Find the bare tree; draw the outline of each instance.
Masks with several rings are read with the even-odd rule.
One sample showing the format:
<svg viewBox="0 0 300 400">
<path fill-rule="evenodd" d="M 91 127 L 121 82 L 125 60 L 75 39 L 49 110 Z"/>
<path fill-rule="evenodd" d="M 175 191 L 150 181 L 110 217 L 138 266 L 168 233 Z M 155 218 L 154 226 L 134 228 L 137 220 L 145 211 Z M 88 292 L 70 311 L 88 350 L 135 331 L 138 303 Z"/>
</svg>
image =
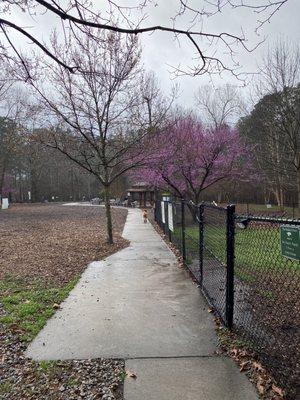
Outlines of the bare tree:
<svg viewBox="0 0 300 400">
<path fill-rule="evenodd" d="M 32 87 L 41 99 L 43 108 L 47 111 L 50 129 L 39 135 L 38 139 L 48 146 L 58 150 L 98 179 L 104 191 L 107 222 L 108 243 L 113 243 L 112 221 L 110 203 L 110 187 L 119 177 L 142 162 L 142 152 L 138 150 L 137 145 L 149 131 L 149 124 L 138 124 L 140 109 L 145 103 L 140 86 L 143 74 L 139 64 L 140 58 L 140 50 L 136 36 L 128 36 L 122 37 L 119 33 L 103 32 L 86 28 L 90 31 L 75 36 L 70 34 L 63 43 L 59 42 L 55 34 L 52 38 L 52 52 L 66 63 L 75 62 L 82 67 L 83 72 L 72 73 L 59 64 L 55 63 L 43 62 L 40 80 L 31 82 Z"/>
<path fill-rule="evenodd" d="M 49 57 L 70 72 L 74 72 L 83 67 L 75 62 L 70 63 L 58 54 L 53 52 L 51 48 L 27 29 L 19 25 L 13 17 L 20 10 L 30 16 L 34 15 L 35 25 L 39 27 L 39 16 L 48 11 L 50 17 L 55 17 L 61 19 L 62 33 L 68 28 L 77 33 L 85 27 L 93 28 L 135 36 L 140 34 L 151 33 L 159 31 L 174 35 L 177 39 L 181 37 L 187 39 L 197 54 L 196 64 L 183 71 L 179 66 L 176 71 L 196 75 L 200 75 L 208 72 L 213 73 L 219 73 L 223 71 L 229 71 L 238 77 L 237 69 L 239 65 L 234 58 L 237 46 L 249 50 L 246 45 L 247 39 L 243 34 L 239 35 L 229 32 L 208 32 L 202 27 L 206 18 L 212 18 L 219 13 L 232 13 L 236 10 L 242 8 L 247 9 L 259 17 L 256 29 L 260 29 L 266 22 L 270 22 L 273 15 L 286 4 L 288 0 L 263 0 L 258 4 L 250 4 L 242 0 L 231 0 L 225 1 L 221 0 L 201 1 L 196 7 L 190 0 L 177 0 L 174 4 L 174 13 L 172 19 L 172 25 L 156 25 L 144 26 L 147 19 L 148 8 L 153 5 L 151 0 L 137 0 L 129 6 L 124 6 L 122 2 L 117 0 L 108 0 L 99 7 L 92 7 L 92 3 L 85 0 L 54 1 L 40 0 L 3 0 L 1 6 L 2 16 L 0 20 L 0 28 L 3 34 L 3 39 L 0 45 L 0 53 L 14 62 L 19 61 L 26 71 L 27 79 L 32 78 L 31 67 L 32 60 L 25 57 L 16 46 L 10 32 L 15 31 L 31 41 L 34 45 Z M 177 25 L 182 22 L 183 15 L 190 22 L 182 28 Z M 226 60 L 229 53 L 233 63 L 227 64 Z M 155 5 L 159 7 L 162 2 L 157 1 Z M 120 21 L 120 25 L 113 23 L 115 20 Z M 207 50 L 213 46 L 213 51 Z"/>
<path fill-rule="evenodd" d="M 3 196 L 3 188 L 5 180 L 5 176 L 8 170 L 12 163 L 12 160 L 14 156 L 16 151 L 17 137 L 16 130 L 17 132 L 17 127 L 15 123 L 11 120 L 7 118 L 0 117 L 0 204 Z"/>
<path fill-rule="evenodd" d="M 219 128 L 224 125 L 229 124 L 241 114 L 243 106 L 241 98 L 237 87 L 228 84 L 226 85 L 215 88 L 209 85 L 204 86 L 199 89 L 196 95 L 196 104 L 200 112 L 201 118 L 209 125 L 215 128 Z"/>
<path fill-rule="evenodd" d="M 13 163 L 13 160 L 16 156 L 19 150 L 19 146 L 22 139 L 20 134 L 22 127 L 21 123 L 24 116 L 22 104 L 22 93 L 16 86 L 12 86 L 11 82 L 7 77 L 7 71 L 3 71 L 0 80 L 0 199 L 2 199 L 5 177 Z"/>
<path fill-rule="evenodd" d="M 264 96 L 254 107 L 250 114 L 240 120 L 238 126 L 240 132 L 251 145 L 253 149 L 253 157 L 259 171 L 261 171 L 262 178 L 262 182 L 265 186 L 265 196 L 267 202 L 271 192 L 274 194 L 278 206 L 282 207 L 284 203 L 284 192 L 292 187 L 291 170 L 291 156 L 285 140 L 283 140 L 282 133 L 278 123 L 278 107 L 280 104 L 280 95 L 274 94 Z"/>
<path fill-rule="evenodd" d="M 284 39 L 279 39 L 273 46 L 269 48 L 267 53 L 259 67 L 259 84 L 257 88 L 258 95 L 282 92 L 286 88 L 291 88 L 297 86 L 300 81 L 300 49 L 299 45 Z"/>
<path fill-rule="evenodd" d="M 169 95 L 165 95 L 161 92 L 160 83 L 153 72 L 142 74 L 139 87 L 140 105 L 135 111 L 134 118 L 131 122 L 138 130 L 140 126 L 148 126 L 148 130 L 153 133 L 162 129 L 164 124 L 169 124 L 169 116 L 172 111 L 174 103 L 178 96 L 179 90 L 179 85 L 173 85 Z"/>
<path fill-rule="evenodd" d="M 300 208 L 300 49 L 298 45 L 294 45 L 283 40 L 279 40 L 273 48 L 269 49 L 267 56 L 264 59 L 260 69 L 261 78 L 260 83 L 260 94 L 276 97 L 276 103 L 274 107 L 275 116 L 273 120 L 274 125 L 270 132 L 275 153 L 281 152 L 285 161 L 284 165 L 281 164 L 281 169 L 288 169 L 290 173 L 294 174 L 297 185 L 298 199 L 298 205 Z M 278 136 L 273 136 L 275 131 Z"/>
</svg>

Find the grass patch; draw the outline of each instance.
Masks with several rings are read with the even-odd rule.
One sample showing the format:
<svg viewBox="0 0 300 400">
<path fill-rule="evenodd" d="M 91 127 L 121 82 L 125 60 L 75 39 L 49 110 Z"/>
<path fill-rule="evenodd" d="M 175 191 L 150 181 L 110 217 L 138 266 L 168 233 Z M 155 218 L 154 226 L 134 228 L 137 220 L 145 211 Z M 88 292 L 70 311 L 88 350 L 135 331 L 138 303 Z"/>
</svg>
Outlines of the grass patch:
<svg viewBox="0 0 300 400">
<path fill-rule="evenodd" d="M 26 342 L 31 341 L 43 327 L 48 319 L 54 314 L 55 310 L 52 305 L 61 303 L 67 296 L 78 280 L 78 277 L 73 278 L 69 283 L 62 287 L 52 287 L 46 286 L 40 281 L 36 281 L 29 284 L 23 280 L 12 277 L 3 279 L 0 283 L 1 302 L 4 308 L 6 315 L 0 317 L 0 323 L 1 323 L 12 329 L 17 329 L 21 331 L 20 339 Z"/>
<path fill-rule="evenodd" d="M 74 386 L 78 385 L 79 382 L 78 379 L 73 378 L 69 378 L 67 382 L 67 385 L 70 387 L 76 387 Z"/>
<path fill-rule="evenodd" d="M 56 369 L 57 361 L 41 361 L 40 363 L 39 361 L 39 366 L 40 370 L 42 370 L 44 372 L 48 372 L 54 369 L 55 367 Z"/>
<path fill-rule="evenodd" d="M 276 298 L 275 297 L 272 291 L 268 290 L 269 291 L 263 290 L 258 290 L 258 292 L 260 295 L 262 297 L 268 300 L 274 300 L 274 302 Z"/>
<path fill-rule="evenodd" d="M 254 283 L 256 279 L 255 276 L 255 271 L 268 271 L 272 270 L 275 273 L 283 271 L 293 273 L 296 271 L 300 272 L 300 263 L 286 258 L 281 255 L 279 228 L 270 226 L 264 227 L 259 227 L 251 226 L 244 230 L 236 230 L 235 241 L 235 263 L 237 276 L 242 280 L 248 283 Z M 205 257 L 209 258 L 212 254 L 220 260 L 226 266 L 226 231 L 225 227 L 217 227 L 205 226 L 204 233 L 204 237 L 206 252 Z M 199 237 L 199 231 L 198 226 L 186 227 L 186 248 L 188 260 L 194 255 L 198 257 Z M 179 235 L 179 232 L 175 230 L 174 235 Z"/>
<path fill-rule="evenodd" d="M 120 378 L 122 382 L 126 382 L 125 381 L 127 375 L 125 371 L 121 372 Z"/>
<path fill-rule="evenodd" d="M 10 393 L 13 385 L 13 382 L 9 381 L 5 381 L 0 383 L 0 394 L 1 396 L 6 394 Z"/>
<path fill-rule="evenodd" d="M 47 378 L 51 380 L 52 379 L 59 374 L 61 369 L 58 365 L 58 362 L 56 361 L 39 361 L 41 362 L 36 362 L 37 369 L 36 367 L 35 371 L 36 377 L 47 376 Z"/>
</svg>

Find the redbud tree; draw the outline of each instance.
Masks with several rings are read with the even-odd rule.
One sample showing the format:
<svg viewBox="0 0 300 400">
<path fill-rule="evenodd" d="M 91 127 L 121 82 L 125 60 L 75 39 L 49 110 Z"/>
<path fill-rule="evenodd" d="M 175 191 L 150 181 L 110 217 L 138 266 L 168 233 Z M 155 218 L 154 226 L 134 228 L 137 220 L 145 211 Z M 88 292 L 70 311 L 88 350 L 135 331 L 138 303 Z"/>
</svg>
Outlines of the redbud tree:
<svg viewBox="0 0 300 400">
<path fill-rule="evenodd" d="M 135 174 L 135 178 L 162 190 L 168 190 L 175 196 L 187 200 L 191 200 L 196 204 L 200 204 L 202 191 L 221 181 L 237 179 L 245 181 L 255 179 L 255 172 L 252 167 L 251 158 L 252 149 L 246 146 L 236 130 L 225 126 L 215 129 L 207 129 L 193 117 L 180 119 L 161 132 L 154 134 L 147 138 L 147 143 L 143 145 L 148 155 L 144 160 L 143 166 Z"/>
</svg>

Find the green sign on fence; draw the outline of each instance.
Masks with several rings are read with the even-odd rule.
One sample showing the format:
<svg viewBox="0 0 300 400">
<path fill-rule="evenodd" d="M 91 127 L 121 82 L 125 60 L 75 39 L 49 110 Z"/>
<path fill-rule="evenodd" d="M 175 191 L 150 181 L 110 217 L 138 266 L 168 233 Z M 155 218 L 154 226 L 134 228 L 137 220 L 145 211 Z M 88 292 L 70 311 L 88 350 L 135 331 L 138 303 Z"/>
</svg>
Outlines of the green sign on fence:
<svg viewBox="0 0 300 400">
<path fill-rule="evenodd" d="M 281 250 L 282 255 L 286 257 L 291 259 L 300 261 L 300 226 L 282 225 L 280 228 Z"/>
</svg>

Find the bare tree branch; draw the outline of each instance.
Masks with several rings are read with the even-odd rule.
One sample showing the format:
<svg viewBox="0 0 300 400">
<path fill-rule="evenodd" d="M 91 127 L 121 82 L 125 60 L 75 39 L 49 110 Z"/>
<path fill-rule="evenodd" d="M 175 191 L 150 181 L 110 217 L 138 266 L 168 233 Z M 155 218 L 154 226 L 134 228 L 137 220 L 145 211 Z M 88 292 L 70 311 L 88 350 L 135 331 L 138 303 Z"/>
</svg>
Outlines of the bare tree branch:
<svg viewBox="0 0 300 400">
<path fill-rule="evenodd" d="M 225 1 L 215 0 L 205 1 L 196 8 L 191 6 L 189 0 L 177 0 L 179 8 L 174 14 L 173 21 L 173 26 L 159 25 L 142 26 L 142 22 L 146 19 L 146 13 L 147 7 L 151 2 L 147 0 L 143 0 L 131 6 L 123 6 L 116 0 L 107 0 L 106 4 L 109 8 L 107 19 L 104 15 L 106 11 L 98 12 L 93 10 L 85 1 L 71 0 L 63 7 L 59 1 L 35 0 L 26 1 L 22 0 L 15 2 L 11 0 L 3 0 L 4 10 L 8 10 L 13 6 L 19 7 L 31 15 L 32 9 L 36 11 L 38 6 L 59 18 L 63 22 L 68 22 L 71 29 L 75 28 L 83 32 L 86 27 L 131 35 L 138 35 L 148 33 L 163 32 L 180 37 L 185 37 L 196 51 L 198 56 L 197 65 L 186 71 L 178 68 L 178 73 L 197 75 L 209 72 L 214 64 L 219 72 L 224 70 L 231 72 L 234 76 L 239 77 L 233 66 L 225 65 L 220 56 L 214 56 L 207 54 L 199 40 L 204 38 L 212 43 L 219 40 L 233 57 L 233 46 L 239 45 L 247 51 L 251 51 L 260 44 L 248 49 L 244 35 L 239 36 L 228 32 L 213 33 L 205 31 L 201 28 L 193 29 L 195 22 L 198 18 L 211 17 L 229 7 L 233 10 L 242 7 L 265 16 L 259 23 L 258 29 L 286 4 L 288 0 L 275 1 L 269 0 L 262 0 L 261 4 L 253 5 L 241 0 L 229 0 Z M 36 37 L 28 33 L 26 29 L 19 26 L 6 18 L 0 18 L 0 26 L 15 30 L 30 40 L 43 52 L 49 57 L 71 72 L 75 72 L 81 66 L 67 64 L 59 58 L 45 45 Z M 192 14 L 191 26 L 183 28 L 178 28 L 175 23 L 178 17 L 186 13 Z M 128 26 L 122 26 L 113 23 L 113 16 L 117 13 Z M 140 20 L 129 16 L 132 10 L 139 10 L 144 13 Z"/>
</svg>

